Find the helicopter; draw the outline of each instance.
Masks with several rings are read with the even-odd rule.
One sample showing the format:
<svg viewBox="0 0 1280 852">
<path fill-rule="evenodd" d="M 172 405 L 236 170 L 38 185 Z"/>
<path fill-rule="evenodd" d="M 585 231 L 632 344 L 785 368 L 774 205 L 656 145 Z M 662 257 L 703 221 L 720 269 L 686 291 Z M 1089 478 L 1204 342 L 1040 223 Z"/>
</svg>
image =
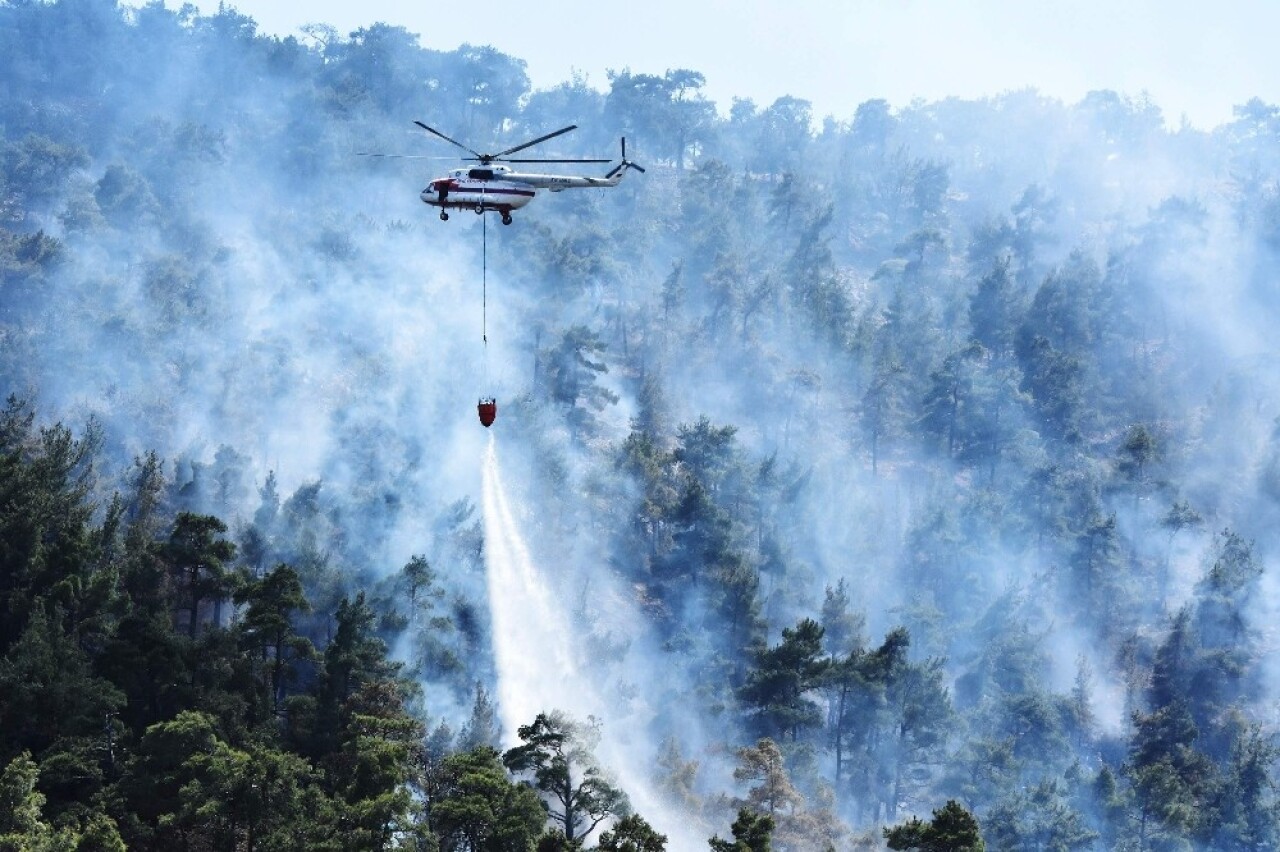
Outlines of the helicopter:
<svg viewBox="0 0 1280 852">
<path fill-rule="evenodd" d="M 481 153 L 416 119 L 416 126 L 473 155 L 463 160 L 478 163 L 473 167 L 461 167 L 431 181 L 421 194 L 421 199 L 429 205 L 440 208 L 441 221 L 449 220 L 449 210 L 472 210 L 478 214 L 493 211 L 500 213 L 504 226 L 512 223 L 511 213 L 532 201 L 540 189 L 558 192 L 566 189 L 616 186 L 630 168 L 645 173 L 645 168 L 627 159 L 625 136 L 621 140 L 621 162 L 601 177 L 534 173 L 514 170 L 508 163 L 526 164 L 571 163 L 611 163 L 609 159 L 514 158 L 510 155 L 577 129 L 577 124 L 568 126 L 496 153 Z"/>
</svg>

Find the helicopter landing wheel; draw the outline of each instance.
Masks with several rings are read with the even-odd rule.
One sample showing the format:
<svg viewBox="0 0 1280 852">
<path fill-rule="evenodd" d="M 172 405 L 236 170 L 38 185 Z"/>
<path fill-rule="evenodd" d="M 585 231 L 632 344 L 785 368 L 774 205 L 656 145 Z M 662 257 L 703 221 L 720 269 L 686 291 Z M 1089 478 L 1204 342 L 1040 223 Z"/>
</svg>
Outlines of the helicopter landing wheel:
<svg viewBox="0 0 1280 852">
<path fill-rule="evenodd" d="M 504 213 L 502 216 L 502 223 L 505 225 L 509 225 L 513 222 L 512 217 L 509 213 Z"/>
<path fill-rule="evenodd" d="M 478 215 L 483 215 L 484 211 L 486 210 L 482 207 L 478 207 L 474 210 L 477 214 Z"/>
<path fill-rule="evenodd" d="M 440 211 L 439 218 L 443 221 L 448 221 L 449 217 L 448 213 L 445 211 Z"/>
</svg>

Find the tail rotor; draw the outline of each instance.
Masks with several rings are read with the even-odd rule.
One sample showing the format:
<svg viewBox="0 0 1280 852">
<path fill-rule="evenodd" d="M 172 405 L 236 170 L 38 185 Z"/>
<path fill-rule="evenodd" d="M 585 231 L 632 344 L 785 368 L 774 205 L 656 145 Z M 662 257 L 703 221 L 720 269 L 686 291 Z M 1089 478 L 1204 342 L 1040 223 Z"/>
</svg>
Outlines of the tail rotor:
<svg viewBox="0 0 1280 852">
<path fill-rule="evenodd" d="M 621 139 L 621 162 L 607 173 L 606 178 L 612 178 L 628 169 L 634 169 L 642 173 L 646 171 L 643 167 L 627 159 L 626 150 L 626 140 L 624 136 Z"/>
</svg>

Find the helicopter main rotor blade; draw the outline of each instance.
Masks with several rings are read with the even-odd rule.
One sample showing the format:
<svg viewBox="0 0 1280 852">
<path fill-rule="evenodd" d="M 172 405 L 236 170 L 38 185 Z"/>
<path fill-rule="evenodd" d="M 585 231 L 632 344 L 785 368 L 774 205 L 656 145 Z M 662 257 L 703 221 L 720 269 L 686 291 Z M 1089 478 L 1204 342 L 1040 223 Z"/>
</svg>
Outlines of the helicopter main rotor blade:
<svg viewBox="0 0 1280 852">
<path fill-rule="evenodd" d="M 414 120 L 414 124 L 442 139 L 474 155 L 478 158 L 483 158 L 484 155 L 457 141 L 418 120 Z"/>
<path fill-rule="evenodd" d="M 490 156 L 494 159 L 500 158 L 504 156 L 527 148 L 576 129 L 577 125 L 571 125 L 550 133 L 528 142 L 521 144 Z"/>
<path fill-rule="evenodd" d="M 455 161 L 459 158 L 453 157 L 438 156 L 428 155 L 415 155 L 395 154 L 371 152 L 355 152 L 355 156 L 396 159 L 416 159 L 439 160 L 448 160 Z"/>
<path fill-rule="evenodd" d="M 502 162 L 511 163 L 593 163 L 597 164 L 613 162 L 611 160 L 605 159 L 537 159 L 515 158 L 511 159 L 503 158 Z"/>
</svg>

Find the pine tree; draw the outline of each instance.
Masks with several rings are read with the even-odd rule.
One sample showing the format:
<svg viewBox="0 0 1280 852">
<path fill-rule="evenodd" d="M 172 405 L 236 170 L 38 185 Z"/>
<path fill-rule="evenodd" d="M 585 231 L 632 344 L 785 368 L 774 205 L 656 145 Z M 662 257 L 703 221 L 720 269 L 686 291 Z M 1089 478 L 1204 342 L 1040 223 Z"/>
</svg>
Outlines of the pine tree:
<svg viewBox="0 0 1280 852">
<path fill-rule="evenodd" d="M 293 568 L 282 563 L 260 579 L 248 581 L 235 592 L 234 599 L 237 604 L 246 608 L 238 627 L 242 643 L 257 652 L 261 663 L 263 691 L 270 711 L 278 716 L 282 711 L 289 682 L 296 675 L 298 662 L 317 659 L 317 654 L 310 640 L 298 634 L 293 621 L 294 614 L 308 612 L 310 608 L 297 573 Z"/>
<path fill-rule="evenodd" d="M 803 619 L 793 628 L 783 628 L 780 645 L 757 652 L 755 662 L 740 695 L 755 725 L 762 733 L 783 739 L 798 740 L 804 730 L 820 726 L 822 722 L 821 709 L 806 695 L 821 683 L 829 664 L 822 656 L 823 627 L 811 619 Z"/>
<path fill-rule="evenodd" d="M 236 584 L 236 577 L 228 568 L 228 564 L 235 556 L 235 545 L 221 536 L 228 531 L 226 524 L 214 516 L 179 512 L 163 553 L 170 573 L 174 580 L 181 607 L 187 611 L 187 632 L 190 639 L 196 639 L 200 618 L 200 607 L 203 602 L 210 601 L 218 605 L 225 599 L 230 597 Z M 220 626 L 215 608 L 214 627 Z"/>
<path fill-rule="evenodd" d="M 771 852 L 774 821 L 769 815 L 755 813 L 746 808 L 741 808 L 731 828 L 733 841 L 726 841 L 714 835 L 709 842 L 711 852 Z"/>
<path fill-rule="evenodd" d="M 951 799 L 941 808 L 933 812 L 932 820 L 926 823 L 914 817 L 903 824 L 883 830 L 888 847 L 893 850 L 918 850 L 922 852 L 982 852 L 985 848 L 976 819 L 960 804 Z"/>
<path fill-rule="evenodd" d="M 600 734 L 592 722 L 583 726 L 560 714 L 539 714 L 531 724 L 519 727 L 517 733 L 523 744 L 507 751 L 502 759 L 511 772 L 532 774 L 535 786 L 547 797 L 551 819 L 570 843 L 576 843 L 586 837 L 608 817 L 626 815 L 629 807 L 625 793 L 613 783 L 596 763 L 592 752 Z"/>
</svg>

